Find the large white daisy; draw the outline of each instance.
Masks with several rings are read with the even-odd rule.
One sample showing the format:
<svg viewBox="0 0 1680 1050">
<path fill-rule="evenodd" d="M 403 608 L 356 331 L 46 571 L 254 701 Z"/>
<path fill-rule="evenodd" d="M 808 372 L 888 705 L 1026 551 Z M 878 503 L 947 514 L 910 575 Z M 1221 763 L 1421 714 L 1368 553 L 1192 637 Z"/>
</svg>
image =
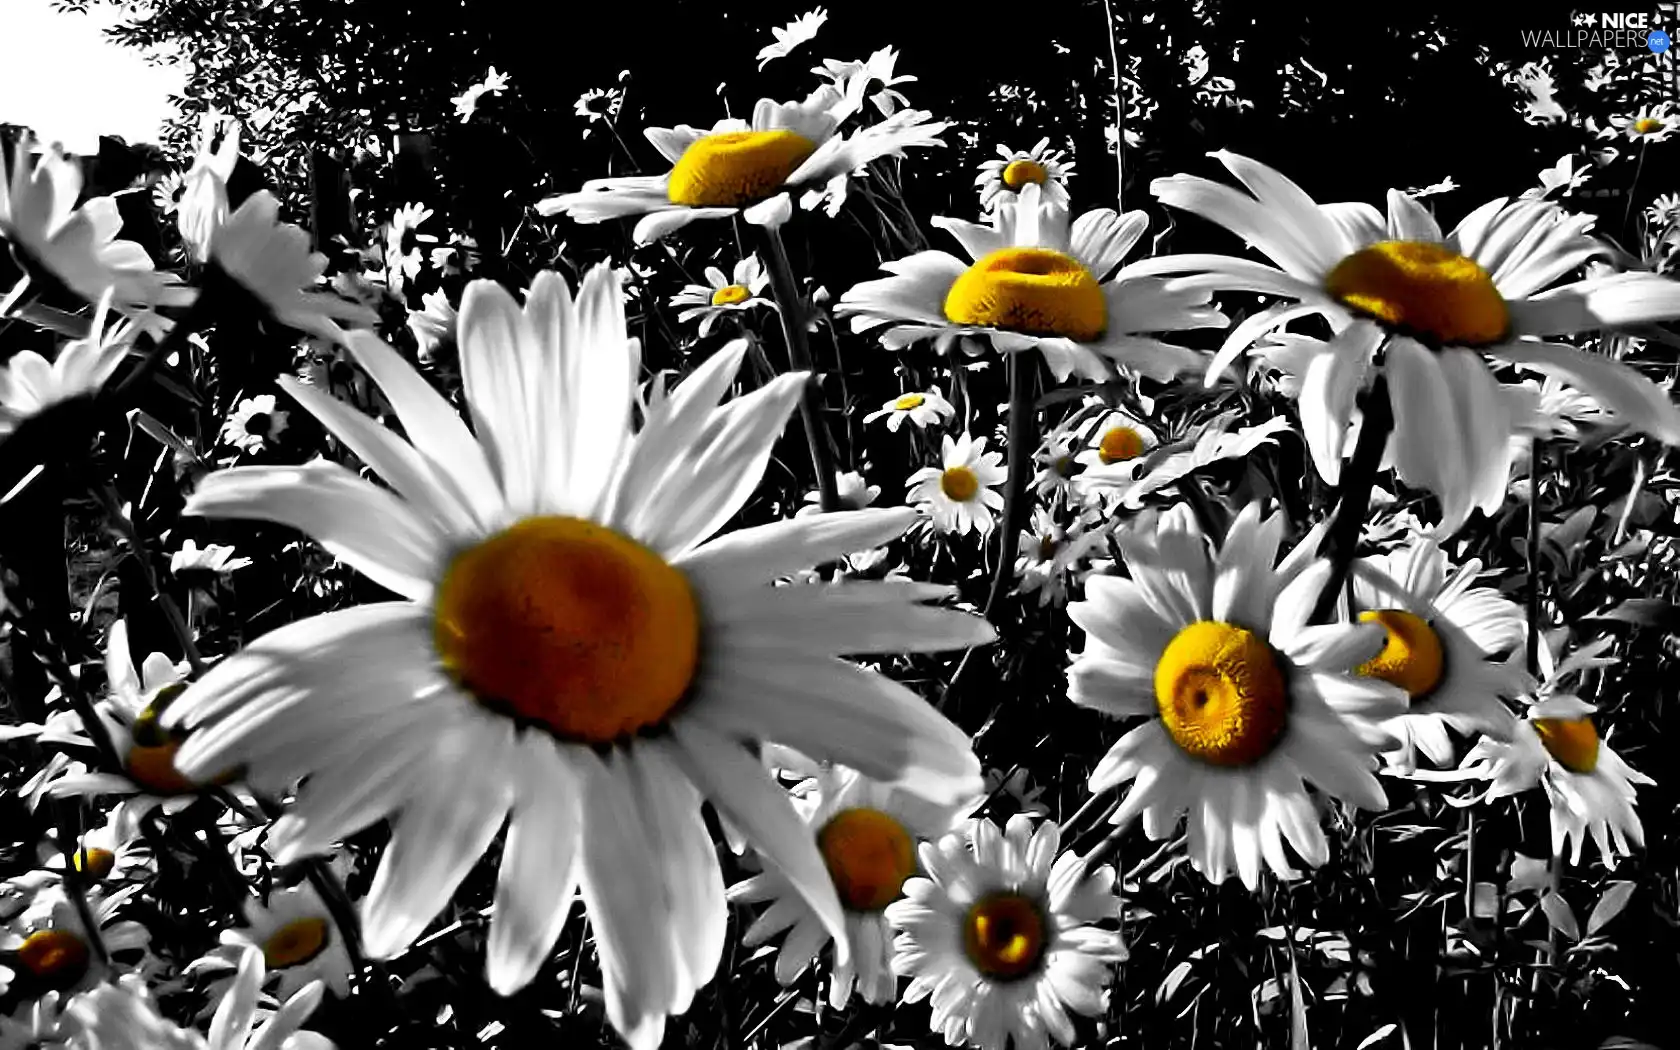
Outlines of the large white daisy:
<svg viewBox="0 0 1680 1050">
<path fill-rule="evenodd" d="M 893 350 L 930 338 L 938 351 L 947 353 L 970 337 L 983 338 L 999 353 L 1040 352 L 1058 381 L 1075 372 L 1098 380 L 1112 376 L 1116 365 L 1164 380 L 1203 365 L 1204 354 L 1139 334 L 1223 326 L 1227 319 L 1209 305 L 1206 290 L 1173 291 L 1161 278 L 1132 278 L 1129 267 L 1115 271 L 1149 225 L 1146 213 L 1095 209 L 1070 222 L 1069 213 L 1029 183 L 1015 200 L 1000 203 L 988 226 L 937 216 L 932 222 L 959 240 L 971 263 L 943 251 L 926 251 L 882 265 L 891 277 L 856 284 L 842 296 L 835 309 L 837 316 L 851 316 L 854 332 L 882 328 L 881 342 Z"/>
<path fill-rule="evenodd" d="M 1448 235 L 1413 197 L 1391 190 L 1387 218 L 1363 202 L 1318 205 L 1294 183 L 1263 164 L 1223 151 L 1214 154 L 1253 194 L 1187 174 L 1156 180 L 1151 187 L 1159 199 L 1227 227 L 1278 264 L 1207 254 L 1165 256 L 1133 265 L 1133 273 L 1190 275 L 1172 283 L 1174 289 L 1258 292 L 1288 299 L 1235 325 L 1209 369 L 1209 383 L 1258 337 L 1303 315 L 1323 314 L 1338 331 L 1333 352 L 1315 357 L 1302 377 L 1299 399 L 1303 430 L 1322 476 L 1337 483 L 1344 440 L 1358 392 L 1374 378 L 1373 360 L 1383 347 L 1394 422 L 1389 450 L 1401 478 L 1442 497 L 1442 529 L 1453 532 L 1473 509 L 1496 510 L 1506 491 L 1513 410 L 1483 356 L 1556 376 L 1595 397 L 1606 409 L 1640 430 L 1671 444 L 1680 441 L 1680 413 L 1669 394 L 1621 362 L 1543 337 L 1589 332 L 1680 317 L 1680 283 L 1649 272 L 1613 274 L 1557 286 L 1557 282 L 1609 248 L 1584 233 L 1593 221 L 1545 201 L 1496 199 L 1472 211 Z"/>
<path fill-rule="evenodd" d="M 867 1003 L 891 1002 L 897 986 L 890 964 L 890 933 L 883 912 L 897 898 L 905 881 L 917 873 L 917 842 L 941 837 L 952 829 L 965 807 L 932 803 L 848 769 L 820 769 L 813 787 L 797 801 L 844 908 L 851 958 L 837 961 L 831 977 L 829 1003 L 838 1010 L 849 1001 L 854 988 Z M 795 980 L 832 938 L 821 920 L 785 876 L 770 870 L 730 887 L 730 901 L 770 903 L 743 935 L 743 944 L 751 948 L 787 929 L 775 963 L 775 975 L 784 986 Z"/>
<path fill-rule="evenodd" d="M 658 1045 L 667 1015 L 684 1010 L 717 966 L 727 920 L 722 879 L 699 806 L 708 799 L 800 890 L 845 951 L 843 912 L 809 832 L 747 745 L 770 738 L 945 801 L 971 794 L 980 776 L 965 736 L 907 688 L 840 658 L 842 654 L 943 650 L 992 640 L 984 620 L 928 605 L 954 589 L 920 584 L 775 585 L 778 578 L 901 535 L 915 520 L 907 509 L 812 515 L 712 537 L 753 494 L 806 376 L 795 373 L 720 405 L 746 350 L 741 340 L 718 352 L 671 394 L 650 399 L 640 431 L 631 430 L 635 355 L 616 273 L 598 266 L 574 296 L 558 274 L 539 273 L 522 307 L 495 282 L 469 284 L 461 308 L 460 361 L 475 434 L 425 380 L 379 339 L 354 334 L 348 346 L 392 404 L 408 441 L 317 390 L 283 376 L 281 385 L 396 491 L 379 488 L 337 464 L 237 468 L 208 476 L 186 509 L 207 516 L 257 518 L 300 528 L 399 598 L 312 617 L 270 633 L 220 663 L 169 708 L 169 724 L 194 727 L 178 761 L 187 773 L 239 764 L 270 785 L 308 778 L 268 841 L 277 863 L 290 863 L 392 813 L 393 837 L 361 911 L 369 954 L 393 957 L 423 931 L 508 820 L 488 947 L 488 982 L 503 994 L 524 986 L 544 962 L 579 890 L 596 934 L 609 1020 L 636 1048 Z"/>
<path fill-rule="evenodd" d="M 1069 604 L 1069 616 L 1088 636 L 1069 672 L 1071 700 L 1117 717 L 1149 719 L 1117 742 L 1089 778 L 1092 792 L 1134 781 L 1113 819 L 1122 824 L 1141 814 L 1147 836 L 1162 840 L 1188 812 L 1188 849 L 1192 864 L 1214 883 L 1237 873 L 1248 888 L 1256 888 L 1263 863 L 1285 878 L 1296 876 L 1284 843 L 1312 867 L 1325 863 L 1329 850 L 1306 785 L 1371 810 L 1387 804 L 1376 776 L 1376 750 L 1389 741 L 1379 723 L 1405 710 L 1397 690 L 1353 675 L 1354 669 L 1377 654 L 1385 637 L 1377 624 L 1308 626 L 1310 613 L 1328 576 L 1329 562 L 1313 559 L 1317 540 L 1310 536 L 1274 566 L 1285 523 L 1281 514 L 1262 519 L 1259 504 L 1245 506 L 1213 552 L 1188 507 L 1180 504 L 1160 516 L 1150 531 L 1116 532 L 1131 579 L 1096 575 L 1085 581 L 1086 600 Z"/>
<path fill-rule="evenodd" d="M 843 99 L 836 87 L 823 85 L 801 102 L 778 103 L 761 98 L 750 121 L 721 119 L 709 131 L 682 124 L 673 129 L 647 128 L 644 135 L 674 167 L 664 175 L 602 178 L 586 182 L 581 191 L 548 198 L 535 207 L 544 216 L 565 213 L 578 222 L 593 223 L 621 217 L 642 216 L 633 233 L 638 244 L 656 240 L 697 219 L 741 215 L 752 223 L 771 224 L 788 209 L 787 191 L 804 189 L 800 204 L 809 209 L 826 196 L 837 210 L 850 174 L 871 161 L 888 156 L 902 156 L 906 147 L 942 145 L 938 136 L 948 125 L 928 122 L 929 112 L 904 109 L 883 121 L 847 135 L 841 134 L 831 109 Z"/>
<path fill-rule="evenodd" d="M 893 969 L 913 978 L 904 998 L 908 1003 L 931 999 L 932 1025 L 950 1045 L 971 1044 L 987 1050 L 1042 1050 L 1050 1041 L 1071 1046 L 1077 1035 L 1068 1012 L 1097 1017 L 1104 1010 L 1113 966 L 1127 956 L 1119 929 L 1120 901 L 1113 891 L 1115 869 L 1104 865 L 1083 876 L 1084 858 L 1070 851 L 1057 856 L 1060 828 L 1048 819 L 1034 828 L 1034 817 L 1023 813 L 1011 818 L 1002 832 L 988 819 L 972 819 L 965 830 L 921 846 L 920 859 L 929 877 L 909 879 L 904 888 L 906 899 L 889 906 L 886 918 L 899 933 L 894 942 Z"/>
<path fill-rule="evenodd" d="M 929 515 L 936 531 L 964 535 L 972 529 L 984 537 L 994 526 L 993 512 L 1001 512 L 1005 501 L 997 489 L 1008 478 L 1001 453 L 986 451 L 987 438 L 972 438 L 966 433 L 954 441 L 948 434 L 942 437 L 942 466 L 920 468 L 907 479 L 907 500 Z"/>
</svg>

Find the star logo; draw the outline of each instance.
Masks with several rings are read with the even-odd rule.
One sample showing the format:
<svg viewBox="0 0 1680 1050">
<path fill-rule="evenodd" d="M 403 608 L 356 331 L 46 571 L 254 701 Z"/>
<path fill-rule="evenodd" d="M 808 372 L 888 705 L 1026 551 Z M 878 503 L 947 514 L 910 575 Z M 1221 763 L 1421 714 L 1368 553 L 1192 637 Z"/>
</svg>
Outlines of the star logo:
<svg viewBox="0 0 1680 1050">
<path fill-rule="evenodd" d="M 1583 24 L 1589 27 L 1595 26 L 1597 22 L 1597 15 L 1590 13 L 1580 16 L 1579 24 Z"/>
</svg>

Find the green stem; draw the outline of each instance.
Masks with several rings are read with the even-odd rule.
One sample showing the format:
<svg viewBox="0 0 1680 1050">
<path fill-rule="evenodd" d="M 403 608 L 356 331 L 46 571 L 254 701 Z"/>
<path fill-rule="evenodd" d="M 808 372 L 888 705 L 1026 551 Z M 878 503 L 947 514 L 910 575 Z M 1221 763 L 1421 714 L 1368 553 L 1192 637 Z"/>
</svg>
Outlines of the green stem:
<svg viewBox="0 0 1680 1050">
<path fill-rule="evenodd" d="M 1027 350 L 1007 355 L 1010 363 L 1010 397 L 1007 435 L 1009 466 L 1000 525 L 998 558 L 984 612 L 989 619 L 1013 578 L 1019 536 L 1028 503 L 1023 497 L 1032 469 L 1032 454 L 1036 445 L 1036 420 L 1033 391 L 1038 356 Z"/>
<path fill-rule="evenodd" d="M 827 433 L 821 421 L 821 391 L 808 344 L 803 304 L 779 229 L 767 225 L 764 229 L 771 262 L 770 277 L 792 369 L 807 373 L 800 400 L 800 413 L 810 450 L 823 512 L 833 512 L 841 509 L 834 460 Z"/>
<path fill-rule="evenodd" d="M 1358 542 L 1360 528 L 1367 514 L 1370 495 L 1394 421 L 1385 374 L 1379 370 L 1370 389 L 1361 399 L 1363 422 L 1352 460 L 1344 470 L 1336 514 L 1327 537 L 1332 571 L 1318 599 L 1310 622 L 1321 623 L 1329 619 L 1346 581 Z"/>
</svg>

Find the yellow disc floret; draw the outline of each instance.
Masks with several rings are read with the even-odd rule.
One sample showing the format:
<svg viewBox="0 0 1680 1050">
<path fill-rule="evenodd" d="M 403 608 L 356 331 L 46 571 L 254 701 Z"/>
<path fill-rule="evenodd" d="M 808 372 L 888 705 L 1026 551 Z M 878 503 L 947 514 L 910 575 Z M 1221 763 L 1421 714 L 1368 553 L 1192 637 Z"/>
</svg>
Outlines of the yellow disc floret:
<svg viewBox="0 0 1680 1050">
<path fill-rule="evenodd" d="M 98 847 L 87 847 L 73 854 L 72 861 L 76 870 L 83 873 L 92 881 L 101 881 L 109 876 L 115 865 L 116 857 L 112 851 Z"/>
<path fill-rule="evenodd" d="M 1475 261 L 1438 243 L 1414 241 L 1385 241 L 1368 246 L 1342 259 L 1326 277 L 1326 291 L 1345 306 L 1437 345 L 1483 346 L 1503 341 L 1511 328 L 1508 307 L 1489 274 Z"/>
<path fill-rule="evenodd" d="M 710 300 L 712 306 L 736 305 L 744 302 L 750 298 L 751 292 L 746 286 L 738 284 L 733 284 L 717 289 L 713 292 Z"/>
<path fill-rule="evenodd" d="M 271 970 L 299 965 L 316 957 L 326 948 L 330 935 L 330 926 L 323 917 L 302 917 L 288 922 L 273 932 L 261 945 L 266 965 Z"/>
<path fill-rule="evenodd" d="M 966 502 L 974 498 L 979 489 L 979 479 L 970 467 L 962 465 L 945 468 L 941 475 L 940 486 L 943 493 L 950 499 L 957 502 Z"/>
<path fill-rule="evenodd" d="M 1127 426 L 1117 426 L 1109 429 L 1101 437 L 1098 447 L 1098 457 L 1103 464 L 1110 464 L 1131 460 L 1141 455 L 1144 450 L 1144 439 L 1137 429 Z"/>
<path fill-rule="evenodd" d="M 974 263 L 954 281 L 944 300 L 944 315 L 953 323 L 991 327 L 1033 335 L 1058 336 L 1084 341 L 1099 338 L 1107 327 L 1107 306 L 1101 288 L 1092 273 L 1076 259 L 1055 250 L 1043 248 L 1007 248 L 989 253 Z"/>
<path fill-rule="evenodd" d="M 60 929 L 45 929 L 29 934 L 17 950 L 18 961 L 22 968 L 49 988 L 63 990 L 75 985 L 86 974 L 90 960 L 90 951 L 87 943 L 78 933 Z"/>
<path fill-rule="evenodd" d="M 1043 913 L 1036 901 L 1017 893 L 999 892 L 983 896 L 967 909 L 963 924 L 963 946 L 968 959 L 982 975 L 997 981 L 1011 981 L 1025 977 L 1037 970 L 1045 953 L 1047 926 Z"/>
<path fill-rule="evenodd" d="M 1180 630 L 1163 652 L 1155 669 L 1154 683 L 1159 713 L 1170 736 L 1186 754 L 1215 766 L 1232 767 L 1247 766 L 1265 757 L 1279 741 L 1287 725 L 1288 693 L 1274 653 L 1268 644 L 1249 630 L 1219 621 L 1197 621 Z"/>
<path fill-rule="evenodd" d="M 1549 754 L 1560 764 L 1570 771 L 1581 774 L 1590 774 L 1596 769 L 1601 742 L 1589 716 L 1576 719 L 1541 718 L 1533 720 L 1532 725 Z"/>
<path fill-rule="evenodd" d="M 757 203 L 778 192 L 790 175 L 816 150 L 816 144 L 798 133 L 784 129 L 760 131 L 729 131 L 705 135 L 688 146 L 669 174 L 668 199 L 673 203 L 695 207 L 742 207 Z"/>
<path fill-rule="evenodd" d="M 908 393 L 900 396 L 893 402 L 893 409 L 900 411 L 909 411 L 921 406 L 926 400 L 925 395 L 918 393 Z"/>
<path fill-rule="evenodd" d="M 1018 192 L 1028 184 L 1045 185 L 1049 178 L 1048 171 L 1044 165 L 1031 159 L 1024 158 L 1011 161 L 1004 167 L 1001 176 L 1002 182 L 1007 188 Z"/>
<path fill-rule="evenodd" d="M 1663 121 L 1654 117 L 1644 117 L 1633 121 L 1632 130 L 1639 135 L 1649 135 L 1658 132 L 1665 126 Z"/>
<path fill-rule="evenodd" d="M 612 530 L 576 517 L 546 516 L 526 519 L 456 555 L 434 596 L 434 646 L 443 665 L 481 704 L 544 726 L 562 738 L 602 745 L 659 724 L 686 694 L 698 662 L 700 625 L 698 608 L 687 578 L 650 549 Z"/>
<path fill-rule="evenodd" d="M 1404 689 L 1411 700 L 1420 700 L 1433 692 L 1441 682 L 1445 670 L 1444 653 L 1439 637 L 1429 622 L 1404 609 L 1367 610 L 1359 615 L 1360 621 L 1379 623 L 1386 631 L 1384 646 L 1378 654 L 1358 668 L 1359 675 L 1380 679 Z"/>
<path fill-rule="evenodd" d="M 859 807 L 842 810 L 829 819 L 817 834 L 817 844 L 842 905 L 854 911 L 881 912 L 899 896 L 902 885 L 916 870 L 914 840 L 898 819 L 880 810 Z"/>
</svg>

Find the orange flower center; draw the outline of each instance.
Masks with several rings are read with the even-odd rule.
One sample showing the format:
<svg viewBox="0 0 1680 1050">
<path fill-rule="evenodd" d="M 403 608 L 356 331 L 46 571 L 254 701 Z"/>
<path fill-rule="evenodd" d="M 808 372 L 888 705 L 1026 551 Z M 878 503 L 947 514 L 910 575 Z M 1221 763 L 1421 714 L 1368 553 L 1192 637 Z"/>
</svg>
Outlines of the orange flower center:
<svg viewBox="0 0 1680 1050">
<path fill-rule="evenodd" d="M 75 853 L 72 858 L 75 869 L 85 874 L 93 881 L 101 881 L 109 876 L 114 867 L 116 857 L 112 851 L 97 847 L 87 847 Z"/>
<path fill-rule="evenodd" d="M 940 484 L 942 492 L 950 499 L 957 502 L 966 502 L 973 499 L 979 490 L 979 480 L 975 472 L 968 466 L 960 465 L 945 468 L 941 476 Z"/>
<path fill-rule="evenodd" d="M 1045 954 L 1047 925 L 1043 912 L 1035 901 L 1019 893 L 999 892 L 982 897 L 969 907 L 963 922 L 963 940 L 965 955 L 981 974 L 994 980 L 1007 982 L 1025 977 L 1037 970 Z"/>
<path fill-rule="evenodd" d="M 1438 345 L 1484 346 L 1504 341 L 1511 327 L 1508 307 L 1489 274 L 1475 261 L 1433 242 L 1385 241 L 1361 249 L 1341 260 L 1326 278 L 1326 291 L 1343 305 Z"/>
<path fill-rule="evenodd" d="M 90 959 L 89 945 L 77 934 L 67 930 L 49 929 L 35 932 L 28 936 L 18 950 L 18 961 L 23 968 L 50 988 L 60 990 L 73 986 L 86 974 Z"/>
<path fill-rule="evenodd" d="M 1106 431 L 1100 440 L 1098 448 L 1098 457 L 1103 464 L 1110 464 L 1131 460 L 1141 455 L 1144 449 L 1144 439 L 1137 429 L 1127 426 L 1116 426 Z"/>
<path fill-rule="evenodd" d="M 1534 719 L 1532 724 L 1546 750 L 1560 764 L 1570 771 L 1581 774 L 1590 774 L 1596 769 L 1601 742 L 1589 716 L 1577 719 L 1558 719 L 1544 718 Z"/>
<path fill-rule="evenodd" d="M 839 811 L 818 831 L 817 844 L 842 904 L 853 911 L 880 912 L 898 897 L 903 884 L 916 870 L 914 843 L 909 833 L 897 819 L 879 810 L 859 807 Z"/>
<path fill-rule="evenodd" d="M 325 948 L 329 940 L 330 928 L 326 920 L 319 917 L 304 917 L 289 922 L 279 928 L 262 943 L 262 951 L 268 969 L 280 969 L 298 965 L 317 957 Z"/>
</svg>

